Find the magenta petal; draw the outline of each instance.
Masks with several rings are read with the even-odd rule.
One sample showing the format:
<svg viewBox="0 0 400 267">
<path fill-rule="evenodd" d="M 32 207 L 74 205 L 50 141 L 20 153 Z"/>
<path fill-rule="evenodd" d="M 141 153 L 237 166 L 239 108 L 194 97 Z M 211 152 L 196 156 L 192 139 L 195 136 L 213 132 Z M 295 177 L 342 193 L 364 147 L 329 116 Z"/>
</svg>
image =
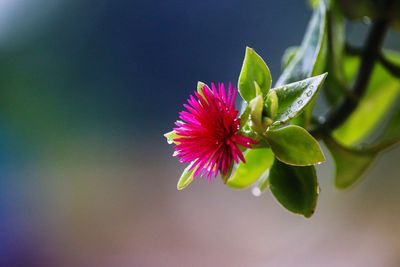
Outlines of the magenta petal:
<svg viewBox="0 0 400 267">
<path fill-rule="evenodd" d="M 237 162 L 245 160 L 243 155 L 238 146 L 243 146 L 249 148 L 258 141 L 238 134 L 240 120 L 236 117 L 238 113 L 234 106 L 237 91 L 230 82 L 226 93 L 224 83 L 211 83 L 211 89 L 207 86 L 203 87 L 201 96 L 196 90 L 188 99 L 188 103 L 183 105 L 185 110 L 179 113 L 180 120 L 175 123 L 176 127 L 174 129 L 179 137 L 174 139 L 178 144 L 175 145 L 175 154 L 179 157 L 181 162 L 191 162 L 191 170 L 195 170 L 194 175 L 206 176 L 210 182 L 212 176 L 217 176 L 218 172 L 226 174 L 233 161 Z"/>
</svg>

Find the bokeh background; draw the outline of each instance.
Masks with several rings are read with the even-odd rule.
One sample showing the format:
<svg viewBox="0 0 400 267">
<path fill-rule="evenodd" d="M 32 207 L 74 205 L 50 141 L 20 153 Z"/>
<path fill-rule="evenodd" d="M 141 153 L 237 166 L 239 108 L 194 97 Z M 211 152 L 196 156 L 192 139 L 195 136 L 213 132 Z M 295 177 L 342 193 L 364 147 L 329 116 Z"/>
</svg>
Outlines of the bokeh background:
<svg viewBox="0 0 400 267">
<path fill-rule="evenodd" d="M 246 45 L 253 47 L 267 60 L 275 81 L 280 73 L 280 59 L 286 47 L 300 43 L 311 12 L 305 1 L 247 1 L 231 0 L 216 1 L 150 0 L 146 1 L 78 0 L 0 0 L 0 267 L 11 267 L 92 267 L 229 266 L 400 266 L 400 188 L 399 147 L 380 157 L 360 184 L 348 191 L 338 191 L 333 187 L 330 162 L 319 167 L 321 192 L 316 214 L 309 220 L 289 213 L 279 206 L 268 192 L 260 197 L 253 197 L 249 191 L 231 191 L 216 180 L 211 184 L 199 179 L 188 189 L 177 192 L 175 183 L 184 167 L 172 156 L 173 149 L 167 145 L 162 134 L 170 130 L 184 101 L 195 88 L 197 81 L 237 81 Z M 355 43 L 362 41 L 366 27 L 349 25 L 349 38 Z M 400 44 L 395 34 L 386 41 L 389 47 L 398 48 Z"/>
</svg>

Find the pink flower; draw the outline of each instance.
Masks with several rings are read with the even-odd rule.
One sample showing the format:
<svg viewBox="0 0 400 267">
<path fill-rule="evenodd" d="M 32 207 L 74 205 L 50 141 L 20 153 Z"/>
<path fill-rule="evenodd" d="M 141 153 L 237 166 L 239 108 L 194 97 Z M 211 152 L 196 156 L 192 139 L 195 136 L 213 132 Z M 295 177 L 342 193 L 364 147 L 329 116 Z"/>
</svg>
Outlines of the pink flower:
<svg viewBox="0 0 400 267">
<path fill-rule="evenodd" d="M 225 91 L 224 84 L 218 82 L 218 88 L 212 83 L 212 90 L 206 85 L 202 88 L 201 93 L 194 92 L 195 98 L 192 94 L 188 100 L 188 104 L 184 104 L 186 111 L 180 112 L 179 118 L 183 121 L 177 121 L 176 124 L 179 127 L 174 129 L 178 137 L 173 140 L 178 143 L 175 147 L 175 155 L 179 157 L 181 162 L 191 162 L 190 170 L 195 169 L 194 176 L 197 176 L 201 171 L 201 176 L 207 174 L 208 180 L 211 180 L 212 175 L 217 176 L 219 170 L 225 176 L 234 160 L 237 164 L 241 159 L 244 163 L 245 160 L 239 146 L 251 148 L 251 144 L 256 144 L 257 141 L 239 134 L 240 120 L 237 116 L 238 112 L 235 108 L 234 104 L 237 91 L 235 87 L 233 90 L 230 82 L 227 95 Z"/>
</svg>

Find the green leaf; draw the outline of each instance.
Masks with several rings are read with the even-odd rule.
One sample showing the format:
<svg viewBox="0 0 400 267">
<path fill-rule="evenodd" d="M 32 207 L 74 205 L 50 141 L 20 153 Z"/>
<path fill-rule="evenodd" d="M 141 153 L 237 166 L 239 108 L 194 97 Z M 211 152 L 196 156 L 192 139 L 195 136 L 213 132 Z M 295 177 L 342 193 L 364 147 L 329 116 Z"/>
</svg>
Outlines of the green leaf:
<svg viewBox="0 0 400 267">
<path fill-rule="evenodd" d="M 384 129 L 384 130 L 377 140 L 380 142 L 385 142 L 396 143 L 400 141 L 400 109 L 397 109 L 392 115 L 389 120 Z"/>
<path fill-rule="evenodd" d="M 304 79 L 309 77 L 317 72 L 317 66 L 320 60 L 318 60 L 321 56 L 323 40 L 324 40 L 326 32 L 326 24 L 325 20 L 326 16 L 326 7 L 324 1 L 320 1 L 319 7 L 315 9 L 307 29 L 301 45 L 296 54 L 289 64 L 283 72 L 277 82 L 276 87 L 292 82 Z"/>
<path fill-rule="evenodd" d="M 256 90 L 256 97 L 255 97 L 249 102 L 249 106 L 251 111 L 250 116 L 250 118 L 252 122 L 252 126 L 254 130 L 260 133 L 264 131 L 262 123 L 262 113 L 264 105 L 264 100 L 262 94 L 261 96 L 260 88 L 257 83 L 258 82 L 254 82 L 254 83 Z"/>
<path fill-rule="evenodd" d="M 251 113 L 252 111 L 248 104 L 240 116 L 240 134 L 244 136 L 249 137 L 259 142 L 254 146 L 257 147 L 266 147 L 267 145 L 265 141 L 259 133 L 259 132 L 254 129 L 258 127 L 253 123 L 253 119 Z"/>
<path fill-rule="evenodd" d="M 271 166 L 274 158 L 273 154 L 271 150 L 267 148 L 259 148 L 255 149 L 248 149 L 244 154 L 245 160 L 246 158 L 246 163 L 240 162 L 239 164 L 235 164 L 235 166 L 231 176 L 228 180 L 226 184 L 231 188 L 240 189 L 247 188 L 258 180 Z"/>
<path fill-rule="evenodd" d="M 283 71 L 291 62 L 295 57 L 297 52 L 298 52 L 299 48 L 298 46 L 291 46 L 286 49 L 282 57 L 282 63 L 281 61 L 282 69 Z"/>
<path fill-rule="evenodd" d="M 263 131 L 263 125 L 258 125 L 258 126 L 252 121 L 256 121 L 258 120 L 253 117 L 257 114 L 261 114 L 257 112 L 257 106 L 258 106 L 257 99 L 255 99 L 255 102 L 252 110 L 251 106 L 245 102 L 242 102 L 246 105 L 242 108 L 242 112 L 240 116 L 240 134 L 258 141 L 258 143 L 252 147 L 268 147 L 265 140 L 260 133 L 264 132 Z M 258 99 L 258 101 L 261 100 L 261 106 L 263 98 L 260 99 Z"/>
<path fill-rule="evenodd" d="M 395 100 L 399 93 L 399 89 L 398 84 L 392 83 L 382 88 L 382 91 L 375 91 L 360 102 L 356 110 L 350 116 L 334 133 L 335 138 L 339 139 L 342 144 L 350 146 L 360 142 L 374 130 L 374 128 L 385 115 Z"/>
<path fill-rule="evenodd" d="M 317 164 L 326 160 L 321 149 L 317 141 L 304 129 L 295 125 L 289 125 L 278 129 L 266 130 L 266 139 L 275 155 L 279 160 L 289 165 L 304 166 Z"/>
<path fill-rule="evenodd" d="M 317 93 L 321 87 L 328 73 L 325 73 L 320 75 L 316 76 L 300 81 L 292 83 L 277 88 L 271 89 L 276 92 L 278 99 L 278 108 L 277 115 L 275 119 L 278 124 L 286 122 L 300 114 L 315 97 Z"/>
<path fill-rule="evenodd" d="M 378 63 L 375 67 L 368 86 L 366 93 L 360 101 L 356 109 L 342 125 L 334 131 L 334 138 L 343 145 L 348 146 L 353 146 L 362 142 L 376 130 L 384 118 L 394 106 L 400 95 L 400 80 L 394 77 L 379 64 Z M 347 57 L 345 66 L 346 76 L 349 78 L 354 77 L 359 60 L 354 57 Z M 394 62 L 400 58 L 400 56 L 393 53 L 387 53 Z"/>
<path fill-rule="evenodd" d="M 352 185 L 361 178 L 364 173 L 376 157 L 377 153 L 372 151 L 364 150 L 358 150 L 345 147 L 339 144 L 330 137 L 326 137 L 324 141 L 328 148 L 334 160 L 335 168 L 335 186 L 338 188 L 343 189 L 347 188 Z"/>
<path fill-rule="evenodd" d="M 195 171 L 196 168 L 191 169 L 193 170 L 188 170 L 191 168 L 192 164 L 188 164 L 190 165 L 186 167 L 181 176 L 177 184 L 177 189 L 180 190 L 181 190 L 187 187 L 193 180 L 193 175 Z"/>
<path fill-rule="evenodd" d="M 345 51 L 345 38 L 346 34 L 345 29 L 345 21 L 342 13 L 338 10 L 337 5 L 333 5 L 330 11 L 327 15 L 327 29 L 329 38 L 327 41 L 327 46 L 328 52 L 326 58 L 327 62 L 326 66 L 326 70 L 330 75 L 325 84 L 323 92 L 326 102 L 324 104 L 331 107 L 337 105 L 342 98 L 346 95 L 348 88 L 344 78 L 343 63 Z"/>
<path fill-rule="evenodd" d="M 278 111 L 279 103 L 278 97 L 276 91 L 274 90 L 270 90 L 267 95 L 265 102 L 265 108 L 267 115 L 269 118 L 274 119 L 276 116 Z"/>
<path fill-rule="evenodd" d="M 293 59 L 280 76 L 275 86 L 278 87 L 288 83 L 295 82 L 310 77 L 310 76 L 319 74 L 323 71 L 325 66 L 326 52 L 326 8 L 325 1 L 319 1 L 319 5 L 314 9 L 312 18 L 309 23 L 301 45 Z M 292 123 L 300 125 L 307 128 L 312 118 L 313 108 L 316 99 L 313 99 L 308 106 L 304 110 L 301 115 L 296 117 L 292 122 Z"/>
<path fill-rule="evenodd" d="M 266 95 L 269 90 L 271 86 L 272 80 L 270 72 L 268 67 L 261 57 L 251 48 L 247 47 L 243 64 L 239 78 L 238 87 L 239 92 L 243 99 L 248 102 L 252 100 L 256 95 L 256 90 L 254 82 L 258 84 L 263 94 Z"/>
<path fill-rule="evenodd" d="M 319 188 L 316 173 L 314 166 L 310 166 L 302 167 L 286 165 L 278 160 L 275 160 L 271 168 L 269 178 L 269 187 L 272 193 L 281 205 L 290 211 L 299 214 L 301 214 L 307 218 L 311 217 L 315 210 L 318 197 L 318 192 Z"/>
<path fill-rule="evenodd" d="M 398 51 L 389 49 L 383 49 L 383 51 L 382 51 L 384 56 L 393 63 L 398 64 L 400 64 L 400 55 Z"/>
<path fill-rule="evenodd" d="M 308 0 L 308 2 L 310 6 L 310 7 L 315 8 L 319 5 L 320 0 Z"/>
<path fill-rule="evenodd" d="M 166 137 L 168 144 L 173 144 L 173 143 L 177 144 L 178 143 L 174 141 L 174 139 L 179 137 L 176 133 L 175 131 L 171 131 L 169 132 L 164 134 L 165 138 Z"/>
</svg>

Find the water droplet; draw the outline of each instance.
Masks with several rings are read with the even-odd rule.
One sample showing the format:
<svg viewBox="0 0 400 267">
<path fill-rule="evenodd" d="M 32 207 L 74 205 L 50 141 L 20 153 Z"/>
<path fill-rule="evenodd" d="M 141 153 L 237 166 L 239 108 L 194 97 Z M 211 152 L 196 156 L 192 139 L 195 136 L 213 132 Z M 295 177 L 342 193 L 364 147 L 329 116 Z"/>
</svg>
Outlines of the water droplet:
<svg viewBox="0 0 400 267">
<path fill-rule="evenodd" d="M 369 17 L 365 16 L 362 18 L 363 23 L 366 24 L 370 24 L 371 23 L 371 19 Z"/>
<path fill-rule="evenodd" d="M 327 119 L 323 116 L 319 116 L 318 118 L 318 122 L 321 124 L 324 124 L 326 120 Z"/>
<path fill-rule="evenodd" d="M 252 190 L 252 194 L 256 197 L 257 197 L 261 196 L 261 192 L 262 193 L 260 189 L 257 187 L 253 187 Z"/>
</svg>

